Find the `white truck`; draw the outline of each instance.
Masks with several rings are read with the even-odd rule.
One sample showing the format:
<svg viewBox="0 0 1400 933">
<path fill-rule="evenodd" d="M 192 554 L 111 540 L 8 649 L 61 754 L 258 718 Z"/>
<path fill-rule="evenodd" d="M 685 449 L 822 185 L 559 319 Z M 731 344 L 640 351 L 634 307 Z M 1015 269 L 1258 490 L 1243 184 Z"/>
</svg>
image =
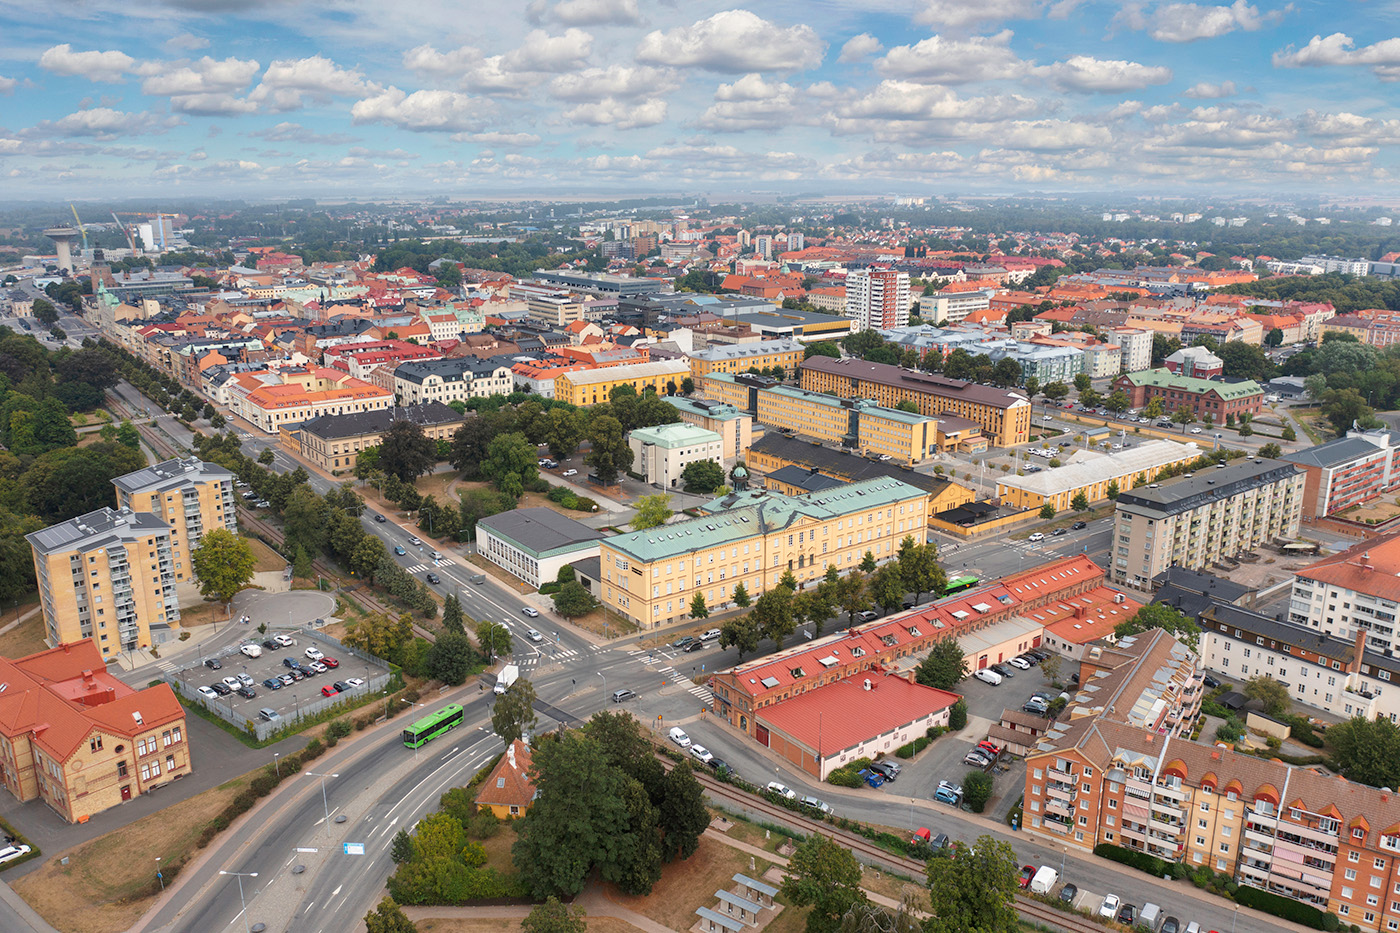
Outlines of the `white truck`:
<svg viewBox="0 0 1400 933">
<path fill-rule="evenodd" d="M 1139 915 L 1136 926 L 1145 927 L 1153 933 L 1158 933 L 1164 919 L 1160 907 L 1154 903 L 1149 903 L 1145 903 Z"/>
<path fill-rule="evenodd" d="M 502 694 L 519 678 L 519 669 L 517 665 L 509 664 L 504 666 L 497 678 L 494 688 L 494 694 Z"/>
<path fill-rule="evenodd" d="M 1058 880 L 1058 871 L 1048 866 L 1042 866 L 1035 873 L 1030 884 L 1030 890 L 1035 894 L 1048 895 Z"/>
</svg>

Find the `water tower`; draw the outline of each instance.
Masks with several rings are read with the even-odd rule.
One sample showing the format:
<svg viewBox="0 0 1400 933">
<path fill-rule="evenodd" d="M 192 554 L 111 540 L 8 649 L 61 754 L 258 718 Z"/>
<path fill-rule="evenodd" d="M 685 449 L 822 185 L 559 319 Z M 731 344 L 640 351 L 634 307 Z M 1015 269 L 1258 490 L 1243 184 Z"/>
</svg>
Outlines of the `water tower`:
<svg viewBox="0 0 1400 933">
<path fill-rule="evenodd" d="M 65 226 L 46 228 L 44 235 L 54 241 L 57 247 L 58 265 L 60 269 L 71 274 L 74 270 L 71 253 L 71 242 L 80 236 L 80 232 L 76 228 Z"/>
</svg>

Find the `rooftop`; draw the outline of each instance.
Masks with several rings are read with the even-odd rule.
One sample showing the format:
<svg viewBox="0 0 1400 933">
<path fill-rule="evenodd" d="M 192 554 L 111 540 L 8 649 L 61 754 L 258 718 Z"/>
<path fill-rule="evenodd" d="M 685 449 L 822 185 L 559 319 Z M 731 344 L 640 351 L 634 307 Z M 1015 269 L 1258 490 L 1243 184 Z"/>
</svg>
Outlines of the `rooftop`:
<svg viewBox="0 0 1400 933">
<path fill-rule="evenodd" d="M 1296 465 L 1266 458 L 1236 459 L 1223 467 L 1209 467 L 1197 472 L 1121 493 L 1117 501 L 1118 511 L 1142 512 L 1164 516 L 1184 512 L 1298 475 L 1299 471 Z"/>
<path fill-rule="evenodd" d="M 117 546 L 155 534 L 168 534 L 169 526 L 153 514 L 126 509 L 116 510 L 106 507 L 31 533 L 25 536 L 37 553 L 46 554 L 76 550 L 84 551 Z"/>
<path fill-rule="evenodd" d="M 775 339 L 742 344 L 718 344 L 690 354 L 692 358 L 706 361 L 739 360 L 783 353 L 803 353 L 804 345 L 793 339 Z"/>
<path fill-rule="evenodd" d="M 823 445 L 817 442 L 790 437 L 776 432 L 770 432 L 752 443 L 751 452 L 783 460 L 795 465 L 818 470 L 830 476 L 843 480 L 856 481 L 882 477 L 890 477 L 928 492 L 937 494 L 954 485 L 950 479 L 905 468 L 890 461 L 878 461 Z"/>
<path fill-rule="evenodd" d="M 1284 455 L 1280 459 L 1303 466 L 1326 468 L 1335 467 L 1370 456 L 1380 455 L 1384 453 L 1384 449 L 1362 437 L 1348 436 L 1333 440 L 1318 446 L 1307 448 Z"/>
<path fill-rule="evenodd" d="M 712 419 L 727 421 L 749 416 L 747 412 L 742 411 L 731 404 L 714 401 L 702 398 L 687 398 L 679 396 L 674 396 L 667 399 L 678 411 L 685 412 Z"/>
<path fill-rule="evenodd" d="M 435 376 L 447 382 L 457 382 L 494 375 L 501 368 L 509 369 L 514 361 L 498 358 L 479 359 L 471 356 L 408 362 L 401 365 L 394 371 L 395 378 L 422 385 L 429 378 Z"/>
<path fill-rule="evenodd" d="M 512 510 L 481 519 L 478 523 L 500 537 L 506 538 L 523 549 L 538 555 L 603 539 L 602 534 L 549 508 L 532 507 Z"/>
<path fill-rule="evenodd" d="M 386 432 L 397 421 L 410 421 L 421 426 L 434 426 L 464 422 L 466 417 L 445 404 L 434 401 L 425 404 L 393 407 L 371 411 L 339 415 L 323 415 L 301 423 L 301 430 L 318 437 L 329 439 L 361 436 Z"/>
<path fill-rule="evenodd" d="M 672 449 L 702 445 L 722 443 L 722 438 L 718 433 L 683 422 L 634 429 L 629 435 L 629 439 L 635 439 L 644 444 L 651 444 L 668 449 Z"/>
<path fill-rule="evenodd" d="M 960 699 L 957 694 L 917 684 L 898 676 L 870 670 L 802 693 L 779 703 L 764 707 L 758 715 L 776 727 L 814 750 L 822 757 L 834 755 L 867 741 L 872 736 L 884 734 L 950 707 Z M 818 663 L 809 674 L 823 669 Z"/>
<path fill-rule="evenodd" d="M 232 472 L 217 464 L 201 461 L 196 457 L 177 459 L 168 460 L 116 478 L 112 481 L 118 488 L 127 493 L 137 493 L 152 490 L 165 490 L 178 488 L 189 482 L 208 482 L 231 481 L 235 478 Z"/>
<path fill-rule="evenodd" d="M 868 381 L 883 385 L 958 399 L 998 408 L 1011 408 L 1030 405 L 1025 395 L 1013 390 L 996 388 L 934 374 L 919 372 L 888 364 L 874 363 L 853 358 L 835 359 L 823 356 L 814 356 L 800 364 L 803 370 Z"/>
<path fill-rule="evenodd" d="M 688 362 L 681 360 L 668 360 L 614 366 L 598 369 L 568 372 L 560 376 L 576 386 L 600 383 L 624 382 L 636 379 L 645 379 L 661 376 L 689 377 L 691 371 Z"/>
<path fill-rule="evenodd" d="M 1204 379 L 1173 373 L 1163 367 L 1129 374 L 1122 377 L 1134 386 L 1149 386 L 1172 389 L 1199 394 L 1213 391 L 1225 400 L 1244 398 L 1263 392 L 1262 388 L 1252 380 Z"/>
<path fill-rule="evenodd" d="M 1152 440 L 1135 447 L 1111 454 L 1103 454 L 1090 451 L 1076 452 L 1076 461 L 1026 476 L 1007 476 L 998 480 L 998 485 L 1039 495 L 1046 498 L 1110 479 L 1128 476 L 1140 472 L 1153 470 L 1187 459 L 1193 459 L 1201 454 L 1195 443 L 1185 444 L 1164 440 Z"/>
<path fill-rule="evenodd" d="M 531 778 L 532 757 L 530 746 L 521 739 L 515 739 L 508 748 L 486 780 L 482 783 L 475 802 L 480 806 L 490 805 L 526 807 L 534 800 L 536 789 Z"/>
<path fill-rule="evenodd" d="M 1298 580 L 1316 581 L 1340 588 L 1369 594 L 1400 602 L 1400 532 L 1392 532 L 1357 544 L 1348 549 L 1324 558 L 1296 572 Z"/>
</svg>

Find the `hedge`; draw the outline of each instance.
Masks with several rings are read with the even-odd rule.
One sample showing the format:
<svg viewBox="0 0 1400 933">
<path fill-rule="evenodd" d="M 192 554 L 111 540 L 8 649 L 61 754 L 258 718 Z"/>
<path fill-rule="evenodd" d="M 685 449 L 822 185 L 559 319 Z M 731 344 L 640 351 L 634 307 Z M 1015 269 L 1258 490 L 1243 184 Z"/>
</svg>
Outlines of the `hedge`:
<svg viewBox="0 0 1400 933">
<path fill-rule="evenodd" d="M 1327 929 L 1327 914 L 1313 906 L 1279 895 L 1242 884 L 1235 893 L 1234 898 L 1237 903 L 1316 929 Z"/>
<path fill-rule="evenodd" d="M 1101 843 L 1092 850 L 1094 855 L 1115 861 L 1157 876 L 1174 873 L 1176 863 L 1168 862 L 1145 853 L 1108 843 Z"/>
</svg>

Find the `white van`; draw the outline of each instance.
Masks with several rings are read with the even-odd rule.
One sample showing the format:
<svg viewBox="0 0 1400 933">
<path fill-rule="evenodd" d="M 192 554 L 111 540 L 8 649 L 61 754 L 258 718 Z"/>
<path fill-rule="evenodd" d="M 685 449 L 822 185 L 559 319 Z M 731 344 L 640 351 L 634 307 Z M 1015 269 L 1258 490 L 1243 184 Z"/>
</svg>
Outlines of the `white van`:
<svg viewBox="0 0 1400 933">
<path fill-rule="evenodd" d="M 1058 871 L 1048 866 L 1041 866 L 1035 874 L 1030 884 L 1030 890 L 1035 894 L 1048 895 L 1058 880 Z"/>
<path fill-rule="evenodd" d="M 690 739 L 684 731 L 678 727 L 672 727 L 668 733 L 670 740 L 682 748 L 688 748 L 692 744 Z"/>
<path fill-rule="evenodd" d="M 978 679 L 991 685 L 1000 685 L 1003 679 L 1002 675 L 988 668 L 983 668 L 974 672 L 974 676 Z"/>
</svg>

